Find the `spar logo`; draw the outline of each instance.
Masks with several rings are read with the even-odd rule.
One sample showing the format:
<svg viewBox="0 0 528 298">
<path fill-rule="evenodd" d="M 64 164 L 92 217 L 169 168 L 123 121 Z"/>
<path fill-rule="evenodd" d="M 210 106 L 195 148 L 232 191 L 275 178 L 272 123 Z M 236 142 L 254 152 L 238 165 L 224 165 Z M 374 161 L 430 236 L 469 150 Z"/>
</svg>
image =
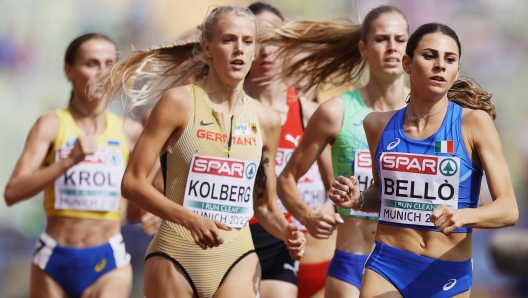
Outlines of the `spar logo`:
<svg viewBox="0 0 528 298">
<path fill-rule="evenodd" d="M 104 149 L 101 148 L 96 150 L 93 154 L 87 155 L 84 158 L 83 163 L 87 163 L 106 164 L 107 157 L 106 159 L 106 153 Z M 62 147 L 57 149 L 58 160 L 60 160 L 68 157 L 70 154 L 72 150 L 71 148 L 66 148 Z"/>
<path fill-rule="evenodd" d="M 445 158 L 440 162 L 439 169 L 440 173 L 445 176 L 451 176 L 455 175 L 458 171 L 458 166 L 456 162 L 453 159 L 449 158 Z"/>
<path fill-rule="evenodd" d="M 359 151 L 360 150 L 356 151 L 357 165 L 360 168 L 368 168 L 368 169 L 372 168 L 372 162 L 370 154 L 370 152 L 365 150 Z"/>
<path fill-rule="evenodd" d="M 204 174 L 208 174 L 236 178 L 244 178 L 244 162 L 235 161 L 231 160 L 219 159 L 204 157 L 195 157 L 194 162 L 192 166 L 192 172 Z M 256 166 L 253 167 L 256 169 Z M 255 173 L 255 171 L 252 172 Z"/>
<path fill-rule="evenodd" d="M 433 156 L 417 155 L 397 153 L 384 153 L 381 158 L 381 166 L 383 170 L 416 173 L 433 175 L 437 175 L 438 158 Z"/>
<path fill-rule="evenodd" d="M 257 168 L 255 163 L 250 163 L 246 168 L 245 173 L 246 177 L 248 180 L 252 180 L 256 174 Z"/>
</svg>

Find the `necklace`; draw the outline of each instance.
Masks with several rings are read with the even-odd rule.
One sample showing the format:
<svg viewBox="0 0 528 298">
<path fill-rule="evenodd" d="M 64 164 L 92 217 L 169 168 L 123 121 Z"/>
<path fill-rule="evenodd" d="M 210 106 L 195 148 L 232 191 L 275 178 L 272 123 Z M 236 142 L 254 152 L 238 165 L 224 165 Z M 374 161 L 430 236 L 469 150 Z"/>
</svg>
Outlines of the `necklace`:
<svg viewBox="0 0 528 298">
<path fill-rule="evenodd" d="M 413 116 L 406 114 L 405 117 L 411 122 L 413 122 L 420 119 L 427 117 L 433 116 L 440 113 L 441 112 L 446 109 L 449 104 L 450 103 L 440 110 L 436 112 L 431 114 L 427 114 L 420 116 Z"/>
<path fill-rule="evenodd" d="M 202 90 L 204 90 L 204 93 L 208 94 L 216 92 L 220 90 L 225 89 L 231 91 L 237 91 L 240 89 L 236 88 L 226 87 L 221 87 L 217 89 L 211 91 L 207 91 L 207 93 L 204 89 L 204 79 L 207 77 L 204 77 L 201 82 Z"/>
</svg>

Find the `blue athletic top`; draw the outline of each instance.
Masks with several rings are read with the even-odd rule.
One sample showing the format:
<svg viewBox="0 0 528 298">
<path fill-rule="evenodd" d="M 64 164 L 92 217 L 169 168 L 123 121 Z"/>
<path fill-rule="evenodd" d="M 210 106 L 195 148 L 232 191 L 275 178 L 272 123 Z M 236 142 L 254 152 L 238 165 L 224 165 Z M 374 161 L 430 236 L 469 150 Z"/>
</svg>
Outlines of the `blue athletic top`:
<svg viewBox="0 0 528 298">
<path fill-rule="evenodd" d="M 380 199 L 381 199 L 379 224 L 435 231 L 439 230 L 428 220 L 431 213 L 438 205 L 447 205 L 452 208 L 477 208 L 479 201 L 483 171 L 475 166 L 471 160 L 464 145 L 461 129 L 462 107 L 455 103 L 449 102 L 447 112 L 442 124 L 437 132 L 425 139 L 421 140 L 412 139 L 404 133 L 403 125 L 407 107 L 397 111 L 392 117 L 385 128 L 376 149 L 376 164 L 380 179 Z M 472 232 L 471 228 L 463 227 L 453 232 L 458 233 Z"/>
</svg>

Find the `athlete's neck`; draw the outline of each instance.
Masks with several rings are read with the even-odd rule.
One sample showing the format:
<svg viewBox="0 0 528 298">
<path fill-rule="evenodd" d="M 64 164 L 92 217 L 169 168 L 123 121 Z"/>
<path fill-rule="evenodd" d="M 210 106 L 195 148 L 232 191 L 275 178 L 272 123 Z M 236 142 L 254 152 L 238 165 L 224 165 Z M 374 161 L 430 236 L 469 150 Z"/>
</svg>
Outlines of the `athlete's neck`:
<svg viewBox="0 0 528 298">
<path fill-rule="evenodd" d="M 100 100 L 95 100 L 91 102 L 84 103 L 74 97 L 68 106 L 68 108 L 73 118 L 81 130 L 85 132 L 89 131 L 93 131 L 97 135 L 105 131 L 106 126 L 106 118 L 105 114 L 106 110 L 106 105 Z"/>
<path fill-rule="evenodd" d="M 384 79 L 371 75 L 368 84 L 362 88 L 360 90 L 362 97 L 368 107 L 373 111 L 388 111 L 400 109 L 404 107 L 406 98 L 409 93 L 409 89 L 404 86 L 404 76 L 400 75 L 396 79 L 393 77 Z"/>
</svg>

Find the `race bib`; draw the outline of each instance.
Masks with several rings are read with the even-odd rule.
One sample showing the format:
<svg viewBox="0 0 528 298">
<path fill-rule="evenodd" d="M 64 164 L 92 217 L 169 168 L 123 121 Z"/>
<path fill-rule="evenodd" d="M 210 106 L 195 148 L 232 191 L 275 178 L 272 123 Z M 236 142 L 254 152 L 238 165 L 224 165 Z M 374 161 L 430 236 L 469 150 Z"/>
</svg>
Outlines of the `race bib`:
<svg viewBox="0 0 528 298">
<path fill-rule="evenodd" d="M 370 151 L 366 150 L 355 150 L 354 167 L 354 176 L 359 180 L 360 191 L 364 191 L 373 183 L 372 166 L 372 162 L 371 158 Z M 348 216 L 365 219 L 374 220 L 378 219 L 378 212 L 368 212 L 356 211 L 352 209 L 345 209 L 339 208 L 339 213 L 343 215 Z"/>
<path fill-rule="evenodd" d="M 124 166 L 122 154 L 119 149 L 104 148 L 99 148 L 93 154 L 85 156 L 84 160 L 71 168 L 64 174 L 55 180 L 55 209 L 60 210 L 112 211 L 117 211 L 119 207 L 121 182 L 124 172 Z M 56 152 L 56 161 L 67 157 L 71 153 L 71 148 L 58 148 Z"/>
<path fill-rule="evenodd" d="M 458 209 L 458 203 L 460 159 L 456 157 L 446 157 L 401 153 L 383 153 L 380 158 L 381 200 L 380 219 L 389 222 L 426 226 L 435 226 L 430 220 L 430 213 L 439 206 L 445 205 L 452 209 Z"/>
<path fill-rule="evenodd" d="M 202 156 L 194 155 L 191 164 L 187 180 L 183 204 L 184 207 L 204 217 L 216 220 L 229 226 L 235 228 L 240 228 L 244 226 L 253 215 L 253 190 L 257 169 L 257 164 L 253 161 L 242 160 Z"/>
</svg>

